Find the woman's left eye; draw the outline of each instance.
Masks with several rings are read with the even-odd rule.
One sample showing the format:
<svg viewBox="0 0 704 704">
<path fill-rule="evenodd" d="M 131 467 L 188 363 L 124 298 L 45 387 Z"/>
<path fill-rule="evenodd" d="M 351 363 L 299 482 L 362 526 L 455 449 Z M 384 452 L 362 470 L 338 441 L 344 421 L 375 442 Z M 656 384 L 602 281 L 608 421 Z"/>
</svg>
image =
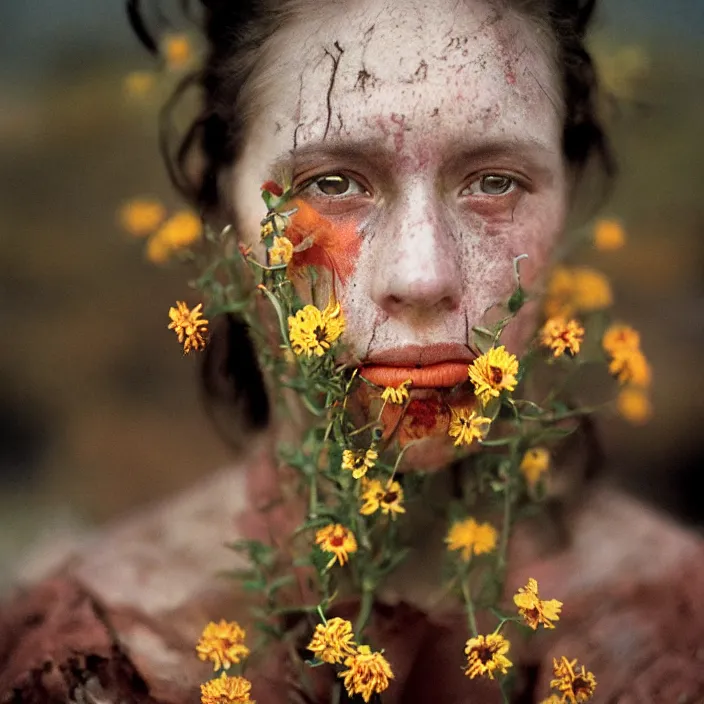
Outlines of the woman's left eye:
<svg viewBox="0 0 704 704">
<path fill-rule="evenodd" d="M 353 179 L 343 174 L 328 174 L 310 180 L 302 190 L 311 192 L 313 195 L 320 196 L 341 197 L 367 193 L 366 189 Z"/>
<path fill-rule="evenodd" d="M 517 185 L 516 179 L 505 175 L 497 174 L 486 174 L 475 180 L 462 190 L 460 195 L 480 195 L 499 196 L 504 195 L 514 190 Z"/>
</svg>

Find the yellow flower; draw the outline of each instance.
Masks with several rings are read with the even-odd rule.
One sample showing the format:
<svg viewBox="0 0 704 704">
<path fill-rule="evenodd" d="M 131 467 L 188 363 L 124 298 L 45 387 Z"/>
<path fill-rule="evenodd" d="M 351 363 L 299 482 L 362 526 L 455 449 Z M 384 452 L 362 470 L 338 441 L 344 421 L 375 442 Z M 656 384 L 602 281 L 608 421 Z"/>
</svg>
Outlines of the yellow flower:
<svg viewBox="0 0 704 704">
<path fill-rule="evenodd" d="M 624 350 L 640 350 L 640 335 L 633 327 L 618 323 L 610 326 L 605 332 L 602 339 L 602 345 L 605 351 L 612 356 Z"/>
<path fill-rule="evenodd" d="M 339 303 L 332 304 L 332 300 L 323 312 L 313 305 L 307 305 L 294 316 L 289 316 L 288 321 L 290 339 L 293 350 L 297 355 L 315 356 L 322 356 L 341 335 L 344 330 L 344 318 Z"/>
<path fill-rule="evenodd" d="M 171 34 L 164 39 L 163 46 L 163 53 L 168 67 L 175 70 L 182 69 L 191 61 L 193 54 L 192 46 L 188 37 L 182 34 Z"/>
<path fill-rule="evenodd" d="M 198 240 L 201 234 L 202 229 L 202 225 L 201 221 L 193 212 L 184 210 L 176 213 L 164 223 L 155 236 L 160 238 L 174 250 L 189 246 Z"/>
<path fill-rule="evenodd" d="M 536 447 L 526 451 L 522 459 L 519 469 L 525 478 L 530 487 L 535 487 L 541 476 L 549 469 L 550 457 L 548 450 L 542 447 Z"/>
<path fill-rule="evenodd" d="M 237 622 L 229 622 L 222 620 L 218 623 L 210 622 L 204 629 L 196 648 L 199 658 L 204 661 L 212 660 L 214 670 L 230 668 L 231 664 L 238 663 L 249 655 L 249 649 L 244 644 L 245 632 Z"/>
<path fill-rule="evenodd" d="M 584 337 L 584 328 L 574 319 L 567 319 L 561 316 L 557 316 L 549 319 L 544 325 L 540 332 L 540 343 L 553 351 L 553 356 L 557 358 L 561 356 L 566 352 L 572 355 L 576 355 L 579 351 Z"/>
<path fill-rule="evenodd" d="M 636 388 L 625 388 L 619 394 L 616 401 L 618 411 L 622 417 L 634 425 L 638 425 L 646 423 L 652 416 L 653 411 L 651 402 L 647 395 L 640 389 Z"/>
<path fill-rule="evenodd" d="M 448 435 L 455 438 L 454 446 L 459 446 L 463 444 L 469 445 L 476 439 L 482 439 L 486 434 L 491 423 L 491 419 L 478 415 L 476 411 L 465 408 L 460 408 L 458 411 L 451 407 L 452 413 L 452 418 L 448 428 Z"/>
<path fill-rule="evenodd" d="M 601 251 L 609 251 L 619 249 L 623 247 L 625 243 L 625 232 L 623 226 L 618 220 L 608 219 L 601 219 L 596 224 L 594 230 L 594 243 L 597 249 Z"/>
<path fill-rule="evenodd" d="M 517 358 L 513 355 L 507 352 L 503 345 L 490 350 L 473 361 L 468 367 L 468 375 L 475 387 L 475 394 L 480 400 L 482 404 L 486 404 L 492 397 L 498 397 L 503 390 L 513 391 L 517 383 L 516 374 L 518 373 L 519 365 Z"/>
<path fill-rule="evenodd" d="M 563 605 L 562 602 L 555 599 L 547 600 L 540 600 L 538 593 L 538 585 L 536 579 L 530 578 L 525 588 L 519 588 L 517 593 L 513 598 L 521 616 L 523 617 L 527 625 L 535 631 L 541 623 L 545 628 L 553 629 L 555 627 L 553 621 L 559 620 L 559 614 Z"/>
<path fill-rule="evenodd" d="M 630 384 L 644 388 L 650 386 L 652 374 L 650 366 L 642 352 L 639 350 L 632 350 L 624 349 L 615 353 L 609 365 L 609 372 L 622 384 Z"/>
<path fill-rule="evenodd" d="M 505 656 L 510 647 L 510 643 L 500 634 L 490 634 L 486 636 L 482 635 L 467 640 L 465 650 L 467 657 L 467 668 L 464 674 L 471 679 L 480 676 L 487 676 L 492 680 L 496 671 L 506 674 L 508 669 L 513 664 Z"/>
<path fill-rule="evenodd" d="M 348 669 L 340 672 L 338 676 L 344 679 L 344 685 L 349 695 L 361 695 L 364 702 L 369 702 L 372 696 L 383 692 L 389 687 L 389 680 L 394 678 L 390 665 L 381 652 L 372 652 L 369 646 L 360 645 L 355 654 L 346 658 L 344 664 Z"/>
<path fill-rule="evenodd" d="M 585 670 L 583 665 L 580 672 L 575 672 L 576 660 L 568 661 L 566 657 L 562 656 L 559 661 L 553 658 L 553 669 L 554 679 L 550 682 L 551 687 L 558 690 L 562 697 L 562 702 L 572 704 L 581 704 L 590 700 L 594 693 L 597 683 L 593 674 Z"/>
<path fill-rule="evenodd" d="M 387 386 L 381 394 L 381 399 L 385 402 L 389 402 L 395 404 L 402 405 L 409 397 L 408 387 L 412 382 L 409 378 L 397 387 Z"/>
<path fill-rule="evenodd" d="M 281 237 L 275 236 L 273 240 L 273 246 L 268 250 L 269 256 L 269 262 L 270 266 L 275 266 L 289 263 L 293 255 L 293 243 L 286 237 Z"/>
<path fill-rule="evenodd" d="M 361 450 L 355 451 L 347 449 L 343 451 L 342 458 L 342 464 L 341 466 L 343 470 L 351 471 L 354 478 L 359 479 L 364 476 L 369 469 L 373 468 L 378 458 L 378 453 L 374 447 L 370 447 L 366 452 Z"/>
<path fill-rule="evenodd" d="M 363 515 L 370 515 L 380 509 L 384 515 L 391 514 L 392 519 L 396 517 L 396 514 L 405 513 L 405 509 L 402 505 L 403 499 L 403 490 L 399 482 L 395 481 L 389 480 L 385 486 L 377 479 L 369 480 L 365 478 L 363 480 L 361 497 L 364 503 L 359 512 Z"/>
<path fill-rule="evenodd" d="M 473 554 L 478 555 L 490 552 L 495 549 L 497 540 L 497 531 L 490 523 L 477 523 L 472 517 L 464 520 L 453 523 L 449 530 L 445 540 L 448 550 L 453 551 L 461 550 L 461 558 L 467 562 Z"/>
<path fill-rule="evenodd" d="M 207 330 L 208 320 L 201 318 L 202 303 L 190 310 L 184 301 L 177 301 L 177 308 L 169 308 L 169 316 L 172 322 L 168 325 L 168 329 L 172 329 L 176 332 L 179 343 L 182 343 L 184 347 L 184 353 L 188 353 L 191 349 L 198 350 L 205 347 L 205 341 L 204 334 Z"/>
<path fill-rule="evenodd" d="M 318 659 L 330 664 L 340 663 L 347 657 L 354 654 L 356 646 L 351 622 L 341 618 L 335 617 L 322 624 L 317 625 L 312 638 L 307 648 L 313 652 Z"/>
<path fill-rule="evenodd" d="M 159 201 L 152 199 L 135 199 L 129 201 L 122 206 L 119 212 L 119 220 L 122 227 L 131 234 L 137 236 L 145 236 L 154 231 L 161 223 L 165 216 L 165 210 L 163 206 Z"/>
<path fill-rule="evenodd" d="M 123 81 L 124 92 L 130 97 L 135 98 L 139 98 L 144 96 L 151 91 L 155 82 L 155 76 L 152 72 L 144 71 L 133 71 L 126 75 Z"/>
<path fill-rule="evenodd" d="M 282 235 L 288 225 L 288 218 L 277 213 L 271 213 L 261 222 L 260 237 L 263 240 L 273 235 Z M 293 250 L 293 245 L 290 246 Z"/>
<path fill-rule="evenodd" d="M 250 698 L 251 682 L 241 676 L 229 677 L 223 672 L 219 678 L 211 680 L 201 685 L 201 704 L 257 704 Z"/>
<path fill-rule="evenodd" d="M 333 557 L 327 565 L 328 569 L 337 560 L 340 565 L 344 565 L 348 561 L 349 553 L 357 552 L 357 542 L 353 533 L 341 524 L 331 524 L 318 530 L 315 537 L 315 542 L 323 551 L 333 553 Z"/>
<path fill-rule="evenodd" d="M 605 308 L 611 305 L 613 298 L 609 281 L 604 275 L 593 269 L 586 267 L 567 267 L 561 266 L 555 268 L 548 283 L 545 304 L 545 313 L 548 318 L 559 316 L 569 317 L 578 312 L 589 312 Z"/>
</svg>

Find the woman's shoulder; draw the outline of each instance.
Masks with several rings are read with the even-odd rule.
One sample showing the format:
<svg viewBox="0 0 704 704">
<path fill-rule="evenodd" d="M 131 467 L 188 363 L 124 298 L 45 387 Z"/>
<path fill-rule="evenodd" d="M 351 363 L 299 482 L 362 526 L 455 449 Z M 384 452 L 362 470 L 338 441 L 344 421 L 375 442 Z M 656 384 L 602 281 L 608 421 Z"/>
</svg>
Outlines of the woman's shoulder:
<svg viewBox="0 0 704 704">
<path fill-rule="evenodd" d="M 0 610 L 0 701 L 82 701 L 74 691 L 86 689 L 85 701 L 185 702 L 197 700 L 198 683 L 209 676 L 208 668 L 194 657 L 194 645 L 207 620 L 234 617 L 238 608 L 233 582 L 217 575 L 243 566 L 242 558 L 224 545 L 241 537 L 238 521 L 248 506 L 246 468 L 237 466 L 221 471 L 190 491 L 133 515 L 76 546 L 66 563 L 34 583 L 23 583 Z"/>
</svg>

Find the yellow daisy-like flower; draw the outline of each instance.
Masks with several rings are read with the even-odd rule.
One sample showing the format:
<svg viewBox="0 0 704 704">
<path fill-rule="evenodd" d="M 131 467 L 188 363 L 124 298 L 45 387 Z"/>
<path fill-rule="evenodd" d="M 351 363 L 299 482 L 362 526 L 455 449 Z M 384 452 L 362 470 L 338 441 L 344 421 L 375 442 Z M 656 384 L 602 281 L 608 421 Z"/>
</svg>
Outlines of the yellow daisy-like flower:
<svg viewBox="0 0 704 704">
<path fill-rule="evenodd" d="M 409 397 L 408 387 L 413 382 L 409 379 L 402 383 L 397 387 L 393 387 L 389 386 L 385 388 L 381 394 L 381 399 L 385 402 L 401 405 L 407 401 Z"/>
<path fill-rule="evenodd" d="M 223 619 L 218 623 L 211 622 L 206 626 L 196 647 L 199 658 L 204 661 L 209 660 L 213 661 L 213 670 L 228 669 L 234 663 L 238 663 L 249 655 L 249 648 L 244 644 L 245 630 L 236 622 L 228 622 Z"/>
<path fill-rule="evenodd" d="M 399 482 L 389 480 L 385 487 L 381 481 L 376 479 L 370 480 L 363 478 L 361 498 L 364 502 L 359 511 L 361 515 L 370 515 L 380 509 L 385 516 L 390 514 L 393 520 L 397 514 L 405 513 L 405 509 L 402 505 L 404 496 L 402 487 Z"/>
<path fill-rule="evenodd" d="M 604 349 L 609 355 L 613 356 L 625 350 L 640 350 L 640 335 L 635 329 L 627 325 L 617 323 L 611 325 L 605 332 L 602 339 L 602 345 Z"/>
<path fill-rule="evenodd" d="M 491 419 L 478 415 L 476 411 L 461 407 L 458 411 L 451 407 L 452 413 L 452 417 L 448 429 L 448 435 L 455 438 L 454 446 L 459 446 L 463 444 L 470 445 L 473 441 L 482 439 L 486 434 L 491 423 Z"/>
<path fill-rule="evenodd" d="M 322 624 L 317 625 L 312 638 L 307 647 L 318 659 L 330 664 L 338 664 L 348 657 L 355 654 L 356 648 L 352 624 L 348 621 L 341 618 L 335 617 Z"/>
<path fill-rule="evenodd" d="M 209 681 L 201 685 L 201 704 L 257 704 L 250 698 L 251 682 L 243 677 L 238 676 L 234 677 L 229 677 L 223 672 L 220 677 Z"/>
<path fill-rule="evenodd" d="M 617 397 L 616 402 L 617 409 L 620 415 L 629 422 L 635 425 L 640 425 L 648 422 L 652 416 L 653 412 L 652 404 L 647 394 L 640 389 L 636 388 L 626 388 L 621 391 Z"/>
<path fill-rule="evenodd" d="M 609 371 L 622 385 L 629 384 L 644 388 L 649 387 L 651 383 L 652 374 L 650 366 L 646 358 L 640 350 L 631 350 L 625 349 L 615 353 L 609 365 Z"/>
<path fill-rule="evenodd" d="M 551 687 L 558 690 L 562 697 L 562 702 L 572 704 L 582 704 L 589 701 L 593 696 L 597 683 L 594 675 L 582 666 L 580 672 L 575 671 L 577 660 L 568 661 L 566 657 L 562 656 L 559 661 L 553 658 L 553 669 L 554 679 L 550 682 Z"/>
<path fill-rule="evenodd" d="M 530 578 L 526 586 L 519 588 L 517 593 L 513 598 L 520 614 L 528 626 L 535 631 L 541 623 L 545 628 L 552 629 L 555 627 L 553 622 L 559 620 L 559 614 L 563 605 L 560 601 L 555 599 L 547 600 L 540 600 L 538 593 L 538 585 L 536 579 Z"/>
<path fill-rule="evenodd" d="M 597 249 L 601 251 L 610 251 L 619 249 L 623 247 L 626 240 L 625 231 L 622 224 L 618 220 L 610 219 L 601 219 L 596 224 L 594 230 L 594 243 Z"/>
<path fill-rule="evenodd" d="M 123 81 L 124 92 L 131 98 L 141 98 L 148 94 L 152 89 L 155 83 L 155 77 L 154 73 L 147 71 L 133 71 L 126 75 Z"/>
<path fill-rule="evenodd" d="M 268 250 L 269 258 L 269 262 L 270 266 L 275 266 L 289 263 L 293 255 L 293 243 L 286 237 L 282 236 L 280 237 L 276 236 L 273 240 L 273 246 Z"/>
<path fill-rule="evenodd" d="M 343 679 L 344 685 L 349 695 L 360 695 L 365 702 L 369 702 L 372 696 L 383 692 L 389 687 L 389 682 L 394 676 L 389 663 L 381 652 L 372 652 L 369 646 L 359 645 L 355 654 L 346 658 L 344 664 L 348 669 L 340 672 L 338 676 Z"/>
<path fill-rule="evenodd" d="M 326 552 L 333 553 L 333 557 L 327 565 L 329 569 L 337 560 L 340 565 L 344 565 L 349 560 L 349 554 L 357 551 L 357 542 L 353 533 L 347 528 L 340 524 L 331 524 L 318 530 L 315 537 L 315 544 L 319 545 L 322 550 Z"/>
<path fill-rule="evenodd" d="M 579 352 L 581 344 L 584 338 L 584 328 L 574 319 L 567 319 L 561 316 L 551 318 L 545 323 L 540 332 L 540 344 L 545 347 L 551 349 L 555 358 L 559 357 L 566 353 L 574 356 Z"/>
<path fill-rule="evenodd" d="M 356 451 L 347 449 L 343 451 L 342 458 L 342 462 L 341 466 L 343 470 L 350 471 L 355 479 L 359 479 L 364 476 L 369 469 L 373 468 L 378 458 L 378 452 L 373 446 L 365 451 L 361 450 Z"/>
<path fill-rule="evenodd" d="M 495 549 L 498 535 L 496 530 L 490 523 L 477 523 L 473 517 L 452 524 L 445 539 L 448 551 L 461 551 L 462 560 L 468 561 L 473 554 L 478 555 L 490 552 Z"/>
<path fill-rule="evenodd" d="M 481 635 L 467 640 L 465 650 L 467 657 L 467 667 L 464 674 L 471 679 L 480 676 L 486 676 L 493 680 L 496 672 L 506 674 L 512 663 L 506 656 L 511 644 L 500 634 L 490 634 L 485 636 Z"/>
<path fill-rule="evenodd" d="M 475 387 L 475 394 L 480 400 L 482 404 L 486 404 L 492 397 L 498 397 L 503 390 L 513 391 L 517 383 L 516 374 L 518 373 L 519 365 L 517 358 L 513 355 L 507 352 L 504 346 L 500 346 L 491 349 L 473 361 L 468 367 L 468 375 Z"/>
<path fill-rule="evenodd" d="M 147 235 L 157 229 L 164 219 L 166 212 L 164 206 L 158 201 L 154 199 L 135 199 L 127 202 L 122 206 L 119 212 L 119 220 L 121 225 L 126 231 L 135 236 L 142 237 Z"/>
<path fill-rule="evenodd" d="M 604 275 L 593 269 L 586 267 L 567 267 L 561 266 L 555 268 L 548 283 L 545 304 L 545 313 L 548 318 L 559 316 L 569 317 L 578 312 L 589 312 L 605 308 L 611 305 L 613 298 L 610 283 Z"/>
<path fill-rule="evenodd" d="M 170 69 L 177 70 L 181 69 L 188 65 L 192 59 L 193 55 L 193 51 L 191 43 L 188 37 L 183 34 L 171 34 L 164 39 L 162 51 L 167 65 Z"/>
<path fill-rule="evenodd" d="M 331 303 L 323 311 L 312 305 L 307 305 L 295 315 L 288 318 L 289 333 L 292 349 L 297 355 L 316 356 L 323 356 L 341 335 L 344 330 L 344 317 L 339 303 Z"/>
<path fill-rule="evenodd" d="M 550 462 L 550 457 L 549 452 L 546 448 L 540 447 L 536 447 L 526 451 L 520 463 L 519 469 L 525 478 L 530 487 L 535 487 L 542 475 L 548 470 Z"/>
<path fill-rule="evenodd" d="M 197 305 L 193 309 L 189 309 L 185 302 L 181 301 L 177 301 L 177 308 L 171 307 L 169 310 L 169 316 L 172 322 L 168 325 L 168 329 L 172 329 L 176 332 L 179 343 L 183 344 L 184 348 L 184 353 L 189 353 L 190 349 L 199 350 L 204 348 L 206 341 L 204 335 L 207 330 L 208 320 L 201 318 L 202 303 Z"/>
</svg>

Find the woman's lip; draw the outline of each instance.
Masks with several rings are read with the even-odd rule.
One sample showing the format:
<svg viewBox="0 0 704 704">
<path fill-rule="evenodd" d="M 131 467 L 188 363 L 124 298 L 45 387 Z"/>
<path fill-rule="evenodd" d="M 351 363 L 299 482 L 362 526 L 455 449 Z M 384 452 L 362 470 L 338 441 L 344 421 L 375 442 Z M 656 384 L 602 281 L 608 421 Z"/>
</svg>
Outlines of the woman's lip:
<svg viewBox="0 0 704 704">
<path fill-rule="evenodd" d="M 452 387 L 468 379 L 468 361 L 446 361 L 440 363 L 421 366 L 394 366 L 375 364 L 361 366 L 360 375 L 368 381 L 382 387 L 397 387 L 404 382 L 410 380 L 412 388 L 431 388 Z"/>
<path fill-rule="evenodd" d="M 362 362 L 362 366 L 371 365 L 379 365 L 393 367 L 406 367 L 415 368 L 446 363 L 455 363 L 464 362 L 468 365 L 475 357 L 466 345 L 455 343 L 439 343 L 430 345 L 409 345 L 370 353 L 366 359 Z"/>
</svg>

